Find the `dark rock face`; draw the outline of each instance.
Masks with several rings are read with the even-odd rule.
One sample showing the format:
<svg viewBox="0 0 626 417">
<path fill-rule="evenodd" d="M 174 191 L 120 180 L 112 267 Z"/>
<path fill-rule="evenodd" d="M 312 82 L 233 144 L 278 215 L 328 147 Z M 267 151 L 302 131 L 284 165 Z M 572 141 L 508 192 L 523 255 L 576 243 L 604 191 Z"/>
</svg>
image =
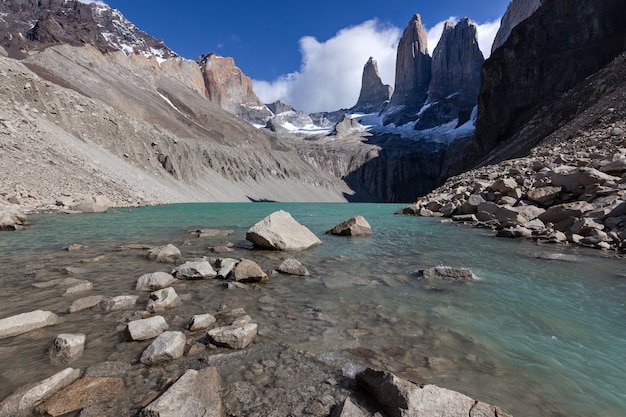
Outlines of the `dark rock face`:
<svg viewBox="0 0 626 417">
<path fill-rule="evenodd" d="M 388 85 L 383 84 L 379 73 L 377 61 L 371 56 L 364 67 L 362 78 L 362 84 L 360 94 L 357 103 L 351 110 L 353 112 L 360 112 L 369 113 L 381 111 L 389 100 L 392 93 L 392 87 Z"/>
<path fill-rule="evenodd" d="M 600 2 L 589 0 L 546 0 L 534 14 L 514 28 L 508 40 L 494 52 L 484 66 L 475 139 L 473 145 L 473 153 L 477 159 L 509 141 L 519 131 L 543 108 L 558 99 L 559 95 L 567 91 L 608 64 L 626 48 L 626 9 L 622 0 L 608 0 Z M 537 142 L 551 133 L 558 127 L 550 123 L 542 123 L 534 131 L 532 137 L 518 138 L 517 156 L 527 153 Z M 577 105 L 559 109 L 559 123 L 565 123 L 577 116 Z"/>
<path fill-rule="evenodd" d="M 512 0 L 507 8 L 507 9 L 501 20 L 501 24 L 493 43 L 491 51 L 492 53 L 503 44 L 508 38 L 513 28 L 531 15 L 534 11 L 538 9 L 541 4 L 542 0 Z"/>
<path fill-rule="evenodd" d="M 260 100 L 254 92 L 251 79 L 242 72 L 235 64 L 232 57 L 222 57 L 212 53 L 199 58 L 199 62 L 205 82 L 208 97 L 210 101 L 217 104 L 222 108 L 253 123 L 265 124 L 272 115 L 270 111 Z"/>
<path fill-rule="evenodd" d="M 433 53 L 432 64 L 432 75 L 428 95 L 427 103 L 431 104 L 423 113 L 415 127 L 419 130 L 431 128 L 458 119 L 457 127 L 469 120 L 473 107 L 477 104 L 480 87 L 480 76 L 484 58 L 478 44 L 476 26 L 467 18 L 463 18 L 455 26 L 450 22 L 446 22 L 441 38 Z"/>
<path fill-rule="evenodd" d="M 422 25 L 420 14 L 415 14 L 404 31 L 398 46 L 396 65 L 396 75 L 394 92 L 387 109 L 388 113 L 385 119 L 385 123 L 394 123 L 399 126 L 411 120 L 415 120 L 415 116 L 426 100 L 431 77 L 431 58 L 428 54 L 427 39 L 426 33 Z"/>
<path fill-rule="evenodd" d="M 124 50 L 128 53 L 145 53 L 151 55 L 157 55 L 163 58 L 176 57 L 175 53 L 165 46 L 162 40 L 158 40 L 138 29 L 117 11 L 104 5 L 86 4 L 77 1 L 51 0 L 38 1 L 34 0 L 13 0 L 0 2 L 0 12 L 4 17 L 0 21 L 0 29 L 4 34 L 0 41 L 12 57 L 22 58 L 27 50 L 39 50 L 53 45 L 66 44 L 77 46 L 89 44 L 102 51 Z"/>
</svg>

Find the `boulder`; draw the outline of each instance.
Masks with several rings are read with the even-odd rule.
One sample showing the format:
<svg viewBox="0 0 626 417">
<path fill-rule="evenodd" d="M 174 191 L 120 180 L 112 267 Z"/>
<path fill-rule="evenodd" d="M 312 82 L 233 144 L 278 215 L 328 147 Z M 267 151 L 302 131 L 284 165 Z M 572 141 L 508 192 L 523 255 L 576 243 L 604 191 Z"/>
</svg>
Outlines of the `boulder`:
<svg viewBox="0 0 626 417">
<path fill-rule="evenodd" d="M 419 277 L 426 279 L 436 279 L 450 281 L 470 281 L 475 280 L 475 277 L 471 270 L 464 268 L 455 268 L 444 266 L 437 266 L 418 270 L 417 272 Z"/>
<path fill-rule="evenodd" d="M 191 320 L 189 324 L 189 330 L 193 331 L 206 329 L 212 326 L 216 322 L 216 318 L 212 315 L 207 313 L 205 314 L 196 315 L 192 316 Z"/>
<path fill-rule="evenodd" d="M 306 276 L 310 275 L 310 274 L 307 268 L 295 258 L 288 258 L 282 262 L 278 268 L 278 271 L 286 274 L 302 276 Z"/>
<path fill-rule="evenodd" d="M 371 227 L 364 217 L 357 215 L 343 222 L 331 229 L 326 232 L 326 234 L 329 234 L 341 236 L 369 236 L 373 233 Z"/>
<path fill-rule="evenodd" d="M 497 407 L 473 399 L 463 394 L 433 385 L 418 385 L 412 382 L 401 379 L 390 373 L 385 371 L 368 368 L 356 375 L 357 386 L 362 388 L 371 393 L 378 402 L 389 415 L 401 417 L 426 416 L 451 417 L 466 416 L 488 416 L 511 417 Z"/>
<path fill-rule="evenodd" d="M 72 205 L 71 208 L 74 211 L 85 213 L 100 213 L 108 211 L 108 206 L 101 204 L 105 202 L 103 201 L 96 202 L 95 198 L 88 197 Z"/>
<path fill-rule="evenodd" d="M 103 299 L 100 303 L 100 307 L 105 311 L 108 312 L 131 308 L 135 305 L 139 297 L 135 295 L 122 295 L 120 296 L 108 297 Z"/>
<path fill-rule="evenodd" d="M 35 406 L 58 391 L 71 384 L 79 378 L 81 374 L 81 369 L 67 368 L 37 383 L 31 384 L 20 388 L 14 393 L 5 399 L 0 404 L 0 416 L 8 416 L 21 415 L 32 409 Z"/>
<path fill-rule="evenodd" d="M 499 179 L 492 184 L 489 189 L 495 192 L 498 192 L 504 195 L 514 191 L 518 186 L 516 181 L 512 178 L 508 177 L 508 178 Z"/>
<path fill-rule="evenodd" d="M 85 338 L 86 338 L 85 334 L 59 334 L 55 339 L 52 346 L 50 348 L 48 353 L 52 363 L 56 364 L 69 363 L 81 357 L 84 350 Z"/>
<path fill-rule="evenodd" d="M 2 319 L 0 319 L 0 339 L 18 335 L 37 329 L 53 325 L 59 321 L 59 317 L 55 314 L 48 311 L 37 310 L 30 312 L 24 313 Z"/>
<path fill-rule="evenodd" d="M 538 217 L 544 224 L 549 222 L 555 224 L 564 220 L 582 216 L 585 213 L 594 209 L 593 205 L 583 201 L 575 201 L 577 202 L 566 203 L 553 206 L 547 209 L 547 211 L 539 216 Z"/>
<path fill-rule="evenodd" d="M 257 324 L 251 323 L 251 319 L 248 315 L 237 318 L 230 326 L 219 327 L 208 331 L 208 337 L 214 344 L 228 347 L 234 349 L 243 349 L 250 345 L 256 337 L 257 333 Z"/>
<path fill-rule="evenodd" d="M 180 416 L 197 417 L 223 417 L 221 394 L 221 378 L 215 366 L 199 370 L 188 370 L 164 393 L 141 411 L 140 417 L 176 417 Z"/>
<path fill-rule="evenodd" d="M 16 209 L 10 207 L 6 207 L 0 206 L 0 231 L 12 231 L 21 229 L 26 223 L 27 219 L 25 215 Z"/>
<path fill-rule="evenodd" d="M 97 404 L 114 400 L 117 396 L 121 394 L 124 388 L 124 384 L 122 378 L 110 377 L 87 377 L 78 380 L 56 393 L 36 408 L 37 414 L 48 416 L 61 416 L 90 407 Z"/>
<path fill-rule="evenodd" d="M 181 301 L 173 287 L 169 287 L 163 289 L 152 292 L 147 303 L 146 310 L 153 313 L 156 312 L 160 312 L 173 307 L 180 305 Z"/>
<path fill-rule="evenodd" d="M 155 272 L 142 275 L 138 279 L 135 290 L 140 291 L 153 291 L 167 287 L 171 286 L 176 280 L 171 274 L 164 272 Z"/>
<path fill-rule="evenodd" d="M 281 250 L 303 250 L 323 243 L 309 229 L 299 223 L 287 212 L 281 210 L 271 214 L 259 222 L 249 229 L 246 235 L 246 239 L 258 247 L 266 249 Z"/>
<path fill-rule="evenodd" d="M 520 237 L 524 238 L 528 238 L 532 237 L 532 231 L 524 227 L 518 226 L 509 228 L 505 228 L 497 231 L 496 236 L 499 237 L 503 237 L 516 238 Z"/>
<path fill-rule="evenodd" d="M 228 277 L 239 262 L 238 260 L 230 258 L 223 258 L 218 261 L 219 270 L 217 274 L 217 278 L 224 279 L 228 278 Z"/>
<path fill-rule="evenodd" d="M 544 186 L 546 187 L 535 188 L 528 191 L 527 196 L 528 200 L 539 205 L 546 207 L 551 205 L 555 202 L 559 195 L 562 189 L 561 187 L 551 186 Z"/>
<path fill-rule="evenodd" d="M 199 279 L 213 278 L 217 276 L 217 272 L 213 268 L 209 262 L 205 261 L 189 261 L 177 267 L 172 271 L 172 275 L 178 279 L 192 280 Z"/>
<path fill-rule="evenodd" d="M 154 316 L 149 318 L 131 321 L 126 325 L 125 332 L 126 336 L 129 340 L 136 341 L 151 339 L 157 337 L 169 328 L 168 324 L 162 316 Z"/>
<path fill-rule="evenodd" d="M 183 356 L 186 341 L 186 337 L 182 332 L 166 331 L 157 337 L 146 349 L 143 353 L 140 359 L 141 363 L 148 365 L 151 365 L 165 362 L 179 358 Z"/>
<path fill-rule="evenodd" d="M 582 186 L 585 187 L 592 185 L 603 185 L 609 182 L 619 182 L 620 178 L 612 176 L 593 168 L 587 167 L 582 167 L 578 169 L 579 173 L 579 180 Z"/>
<path fill-rule="evenodd" d="M 268 278 L 267 274 L 261 269 L 257 263 L 251 260 L 244 259 L 238 263 L 233 272 L 234 279 L 238 282 L 266 282 Z"/>
<path fill-rule="evenodd" d="M 173 263 L 182 257 L 180 250 L 172 244 L 162 246 L 151 249 L 148 253 L 146 257 L 150 260 L 154 260 L 158 262 L 167 263 Z"/>
</svg>

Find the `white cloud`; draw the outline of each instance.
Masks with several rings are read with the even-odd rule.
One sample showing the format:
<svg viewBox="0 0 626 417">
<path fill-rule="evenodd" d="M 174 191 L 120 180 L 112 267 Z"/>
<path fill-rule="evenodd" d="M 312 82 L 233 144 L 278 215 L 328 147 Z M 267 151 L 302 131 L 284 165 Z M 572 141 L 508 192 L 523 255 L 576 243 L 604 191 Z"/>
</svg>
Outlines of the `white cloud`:
<svg viewBox="0 0 626 417">
<path fill-rule="evenodd" d="M 376 58 L 383 82 L 393 85 L 395 69 L 396 48 L 401 32 L 398 28 L 380 25 L 376 20 L 369 20 L 359 25 L 343 29 L 332 38 L 324 42 L 320 42 L 312 36 L 303 37 L 300 41 L 300 49 L 302 56 L 302 63 L 299 71 L 282 76 L 272 82 L 253 80 L 255 91 L 262 101 L 269 103 L 278 99 L 306 112 L 329 111 L 352 107 L 358 99 L 363 68 L 370 56 Z"/>
<path fill-rule="evenodd" d="M 282 76 L 272 81 L 253 80 L 255 92 L 263 102 L 268 103 L 279 100 L 305 112 L 328 111 L 351 107 L 356 103 L 360 90 L 363 67 L 370 56 L 374 57 L 377 61 L 383 83 L 394 86 L 396 52 L 397 46 L 402 30 L 394 27 L 383 27 L 375 20 L 369 20 L 359 25 L 341 30 L 332 38 L 324 42 L 320 42 L 312 36 L 303 37 L 300 41 L 300 51 L 302 55 L 302 62 L 299 70 Z M 486 59 L 490 54 L 491 45 L 499 26 L 500 19 L 477 25 L 479 47 Z M 427 30 L 428 50 L 431 55 L 441 36 L 445 21 L 441 21 Z M 448 19 L 457 22 L 458 18 L 452 17 Z"/>
</svg>

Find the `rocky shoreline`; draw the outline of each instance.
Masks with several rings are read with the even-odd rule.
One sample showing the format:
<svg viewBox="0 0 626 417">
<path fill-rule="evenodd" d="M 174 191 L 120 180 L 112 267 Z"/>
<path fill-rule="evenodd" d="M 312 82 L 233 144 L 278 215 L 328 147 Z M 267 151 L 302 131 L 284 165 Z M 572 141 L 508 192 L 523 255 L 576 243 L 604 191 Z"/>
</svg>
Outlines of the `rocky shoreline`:
<svg viewBox="0 0 626 417">
<path fill-rule="evenodd" d="M 185 306 L 190 300 L 184 292 L 188 285 L 218 286 L 238 290 L 262 291 L 261 284 L 280 273 L 298 276 L 309 273 L 292 255 L 265 273 L 252 259 L 213 257 L 186 254 L 171 243 L 163 246 L 129 245 L 119 248 L 120 253 L 141 251 L 145 262 L 172 271 L 143 274 L 133 282 L 133 290 L 114 296 L 92 295 L 75 299 L 65 311 L 55 313 L 38 310 L 0 319 L 0 339 L 23 337 L 57 326 L 63 329 L 46 349 L 49 360 L 60 370 L 46 378 L 19 388 L 0 402 L 0 416 L 127 415 L 150 416 L 321 416 L 346 417 L 432 415 L 508 416 L 501 409 L 454 391 L 401 378 L 388 371 L 371 367 L 339 368 L 305 351 L 298 351 L 271 340 L 244 310 L 223 305 L 215 312 L 199 305 Z M 263 246 L 283 250 L 299 238 L 302 226 L 284 212 L 277 212 L 251 227 L 247 236 L 248 240 L 263 242 Z M 96 340 L 85 334 L 84 320 L 76 321 L 73 315 L 115 316 L 116 328 L 107 330 L 117 350 L 104 361 L 90 360 Z M 40 291 L 51 288 L 63 289 L 65 295 L 79 295 L 94 288 L 89 280 L 70 277 L 36 282 L 32 286 Z M 357 216 L 328 231 L 338 236 L 371 235 L 366 220 Z M 206 229 L 194 232 L 195 236 L 225 237 L 232 233 L 228 230 Z M 87 249 L 80 245 L 69 245 L 68 252 L 79 254 Z M 227 244 L 213 248 L 217 252 L 233 250 Z M 70 275 L 80 274 L 80 268 L 66 267 Z M 191 317 L 180 309 L 197 310 Z M 279 242 L 289 244 L 283 249 Z"/>
<path fill-rule="evenodd" d="M 493 230 L 496 236 L 514 238 L 518 237 L 534 239 L 541 242 L 571 244 L 621 253 L 626 252 L 626 125 L 621 121 L 580 132 L 566 143 L 561 144 L 548 140 L 533 150 L 528 157 L 513 159 L 482 167 L 448 179 L 445 184 L 422 198 L 412 205 L 400 210 L 399 214 L 449 218 L 453 221 Z"/>
</svg>

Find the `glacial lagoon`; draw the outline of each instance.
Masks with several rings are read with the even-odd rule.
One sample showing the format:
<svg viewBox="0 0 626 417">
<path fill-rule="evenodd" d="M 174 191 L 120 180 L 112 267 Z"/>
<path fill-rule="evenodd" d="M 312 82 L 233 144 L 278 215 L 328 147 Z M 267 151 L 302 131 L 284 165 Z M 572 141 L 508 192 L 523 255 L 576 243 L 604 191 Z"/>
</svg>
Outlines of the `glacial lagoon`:
<svg viewBox="0 0 626 417">
<path fill-rule="evenodd" d="M 442 223 L 437 219 L 393 215 L 400 205 L 364 204 L 211 203 L 113 209 L 109 213 L 74 215 L 42 214 L 30 216 L 31 225 L 24 231 L 0 234 L 1 288 L 0 318 L 38 309 L 60 313 L 64 321 L 54 326 L 0 341 L 0 401 L 22 385 L 43 379 L 66 367 L 50 363 L 46 351 L 58 333 L 79 331 L 87 335 L 85 353 L 73 367 L 85 368 L 100 361 L 135 360 L 138 353 L 127 347 L 121 332 L 126 317 L 118 312 L 86 311 L 70 314 L 63 313 L 75 299 L 89 295 L 113 296 L 133 293 L 137 278 L 144 273 L 171 270 L 172 266 L 145 260 L 142 250 L 120 250 L 121 246 L 131 244 L 161 245 L 172 243 L 187 257 L 228 257 L 253 259 L 266 271 L 276 269 L 283 259 L 294 256 L 312 272 L 307 278 L 274 274 L 267 283 L 229 290 L 216 280 L 182 282 L 174 285 L 184 304 L 163 314 L 174 329 L 193 314 L 212 313 L 225 306 L 244 309 L 260 327 L 256 344 L 278 344 L 300 351 L 351 376 L 363 366 L 381 367 L 416 381 L 440 385 L 499 406 L 516 417 L 549 416 L 622 416 L 626 414 L 626 261 L 595 250 L 491 237 L 490 231 Z M 273 211 L 284 209 L 323 240 L 323 245 L 302 252 L 288 253 L 252 250 L 237 246 L 231 253 L 214 253 L 208 249 L 225 241 L 243 242 L 248 228 Z M 479 279 L 469 283 L 424 282 L 414 274 L 415 269 L 440 265 L 470 268 Z M 325 231 L 356 214 L 363 215 L 374 229 L 372 238 L 350 238 L 325 235 Z M 65 295 L 59 287 L 36 289 L 33 283 L 66 277 L 68 266 L 76 278 L 90 280 L 95 288 L 85 293 Z M 189 232 L 203 228 L 234 230 L 231 236 L 199 238 Z M 135 310 L 142 310 L 148 293 L 142 293 Z M 72 243 L 86 246 L 78 251 L 62 249 Z M 555 255 L 553 261 L 537 257 L 537 253 Z"/>
</svg>

